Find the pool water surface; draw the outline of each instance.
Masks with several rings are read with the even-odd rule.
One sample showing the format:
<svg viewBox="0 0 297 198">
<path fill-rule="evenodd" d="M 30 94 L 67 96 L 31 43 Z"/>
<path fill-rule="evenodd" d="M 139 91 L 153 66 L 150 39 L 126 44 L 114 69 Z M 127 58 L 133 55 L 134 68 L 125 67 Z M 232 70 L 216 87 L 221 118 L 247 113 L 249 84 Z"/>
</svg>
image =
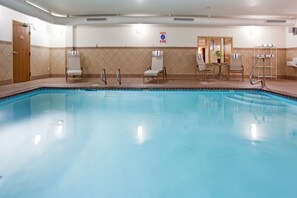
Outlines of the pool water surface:
<svg viewBox="0 0 297 198">
<path fill-rule="evenodd" d="M 125 198 L 190 197 L 242 197 L 258 197 L 262 198 L 281 197 L 297 197 L 296 185 L 297 179 L 297 102 L 270 93 L 254 90 L 247 91 L 235 90 L 225 91 L 197 90 L 76 90 L 41 89 L 22 95 L 0 101 L 0 197 L 11 198 L 20 197 L 24 198 L 81 197 Z"/>
</svg>

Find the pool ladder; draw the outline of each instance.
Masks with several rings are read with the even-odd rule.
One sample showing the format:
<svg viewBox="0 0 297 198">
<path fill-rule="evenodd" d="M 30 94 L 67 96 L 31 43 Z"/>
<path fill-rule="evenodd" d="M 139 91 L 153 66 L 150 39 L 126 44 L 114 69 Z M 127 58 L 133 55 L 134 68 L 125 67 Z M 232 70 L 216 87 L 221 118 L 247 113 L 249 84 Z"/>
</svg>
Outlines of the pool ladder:
<svg viewBox="0 0 297 198">
<path fill-rule="evenodd" d="M 264 57 L 265 59 L 267 55 L 257 55 L 257 58 L 252 70 L 250 74 L 249 79 L 251 85 L 254 85 L 261 82 L 261 88 L 264 88 L 266 86 L 265 83 L 265 71 L 264 67 L 263 65 L 263 70 L 262 69 L 263 73 L 263 77 L 262 78 L 255 81 L 253 81 L 253 77 L 254 75 L 255 69 L 260 59 L 261 61 L 262 59 L 263 63 L 264 66 L 264 59 Z"/>
<path fill-rule="evenodd" d="M 104 67 L 101 71 L 101 79 L 104 83 L 106 86 L 107 82 L 106 71 Z M 120 86 L 121 84 L 121 74 L 120 69 L 119 67 L 116 71 L 116 79 L 118 82 Z"/>
</svg>

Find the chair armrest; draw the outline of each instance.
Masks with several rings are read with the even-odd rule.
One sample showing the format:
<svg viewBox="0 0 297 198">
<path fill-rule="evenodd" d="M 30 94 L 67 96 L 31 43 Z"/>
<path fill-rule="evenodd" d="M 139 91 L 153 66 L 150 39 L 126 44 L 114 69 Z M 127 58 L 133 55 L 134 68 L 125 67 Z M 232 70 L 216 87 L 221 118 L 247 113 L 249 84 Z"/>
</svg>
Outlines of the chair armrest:
<svg viewBox="0 0 297 198">
<path fill-rule="evenodd" d="M 296 66 L 297 64 L 297 62 L 293 61 L 287 61 L 287 65 L 290 66 Z"/>
</svg>

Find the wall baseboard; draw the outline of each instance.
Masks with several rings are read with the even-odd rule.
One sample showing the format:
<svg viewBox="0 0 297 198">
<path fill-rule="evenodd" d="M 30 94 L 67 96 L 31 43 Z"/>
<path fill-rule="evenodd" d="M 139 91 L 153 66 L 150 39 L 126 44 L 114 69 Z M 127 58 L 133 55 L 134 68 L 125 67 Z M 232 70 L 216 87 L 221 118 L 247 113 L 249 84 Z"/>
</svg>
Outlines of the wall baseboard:
<svg viewBox="0 0 297 198">
<path fill-rule="evenodd" d="M 2 85 L 6 85 L 14 83 L 13 82 L 13 80 L 12 79 L 8 80 L 0 81 L 0 87 Z"/>
<path fill-rule="evenodd" d="M 49 78 L 50 77 L 64 77 L 65 78 L 66 77 L 65 74 L 50 74 Z"/>
<path fill-rule="evenodd" d="M 297 80 L 297 76 L 286 76 L 285 79 L 292 80 Z"/>
<path fill-rule="evenodd" d="M 32 75 L 31 80 L 34 80 L 46 78 L 50 77 L 50 75 L 48 74 L 45 75 L 33 76 Z"/>
</svg>

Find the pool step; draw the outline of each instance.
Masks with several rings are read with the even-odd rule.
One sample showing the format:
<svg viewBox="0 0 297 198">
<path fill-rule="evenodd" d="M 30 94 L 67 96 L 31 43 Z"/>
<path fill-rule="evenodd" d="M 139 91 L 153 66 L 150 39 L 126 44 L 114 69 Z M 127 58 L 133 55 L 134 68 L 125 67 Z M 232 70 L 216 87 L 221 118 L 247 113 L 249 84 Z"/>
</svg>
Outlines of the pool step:
<svg viewBox="0 0 297 198">
<path fill-rule="evenodd" d="M 271 97 L 270 97 L 266 95 L 259 94 L 249 93 L 244 93 L 241 95 L 248 97 L 248 98 L 263 99 L 271 100 Z"/>
<path fill-rule="evenodd" d="M 238 102 L 242 104 L 258 106 L 273 107 L 287 107 L 284 104 L 270 97 L 265 95 L 248 93 L 244 93 L 242 94 L 235 94 L 230 96 L 226 96 L 226 98 L 235 102 Z"/>
<path fill-rule="evenodd" d="M 105 91 L 107 92 L 104 93 L 104 97 L 117 97 L 120 95 L 116 92 Z"/>
</svg>

